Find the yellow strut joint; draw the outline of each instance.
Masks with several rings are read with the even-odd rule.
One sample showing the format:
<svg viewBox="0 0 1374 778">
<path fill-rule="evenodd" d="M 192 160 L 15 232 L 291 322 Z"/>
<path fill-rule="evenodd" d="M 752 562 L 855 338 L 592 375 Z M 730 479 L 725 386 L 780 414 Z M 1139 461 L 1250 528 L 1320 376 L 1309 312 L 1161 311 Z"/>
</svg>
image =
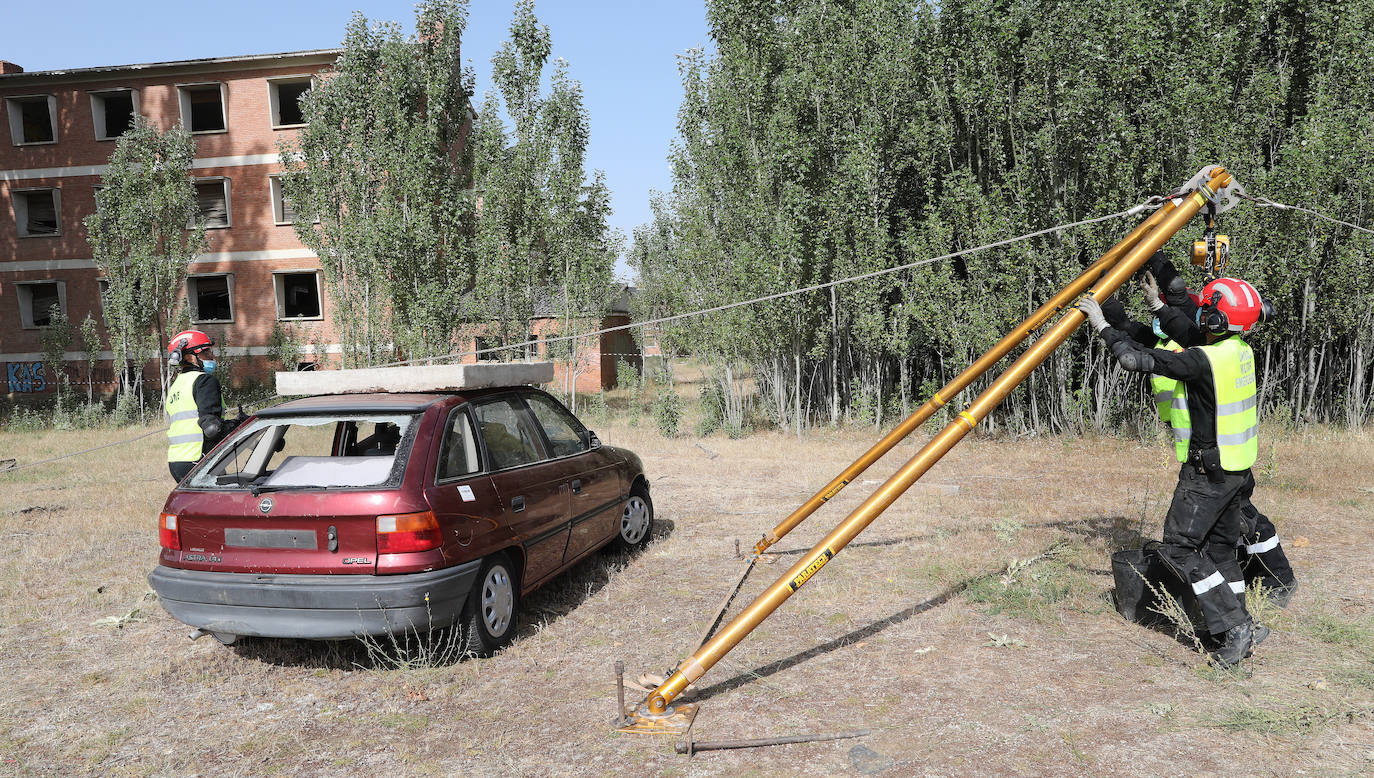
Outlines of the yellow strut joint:
<svg viewBox="0 0 1374 778">
<path fill-rule="evenodd" d="M 978 420 L 973 415 L 966 411 L 962 411 L 957 415 L 968 425 L 970 430 L 976 426 Z"/>
<path fill-rule="evenodd" d="M 936 408 L 946 406 L 946 401 L 942 398 L 938 392 L 934 392 L 932 396 L 932 401 L 936 404 Z"/>
<path fill-rule="evenodd" d="M 1202 207 L 1207 201 L 1206 196 L 1202 194 L 1201 190 L 1196 191 L 1193 196 L 1195 200 L 1198 207 Z"/>
</svg>

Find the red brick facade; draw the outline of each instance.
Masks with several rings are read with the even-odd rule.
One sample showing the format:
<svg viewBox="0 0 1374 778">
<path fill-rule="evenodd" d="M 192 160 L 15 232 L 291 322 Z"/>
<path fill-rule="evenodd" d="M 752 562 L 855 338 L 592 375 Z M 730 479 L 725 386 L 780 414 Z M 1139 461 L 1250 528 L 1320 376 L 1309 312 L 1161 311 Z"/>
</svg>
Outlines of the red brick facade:
<svg viewBox="0 0 1374 778">
<path fill-rule="evenodd" d="M 83 221 L 94 209 L 95 188 L 116 141 L 98 139 L 93 94 L 104 95 L 106 90 L 133 90 L 139 112 L 164 131 L 183 119 L 179 85 L 222 84 L 225 130 L 194 133 L 197 160 L 192 175 L 198 179 L 229 179 L 229 227 L 207 229 L 207 251 L 189 266 L 188 275 L 232 274 L 232 321 L 194 325 L 227 342 L 229 354 L 258 356 L 265 353 L 279 312 L 274 271 L 295 270 L 317 271 L 320 263 L 297 239 L 290 224 L 276 224 L 269 177 L 279 170 L 276 141 L 298 131 L 290 127 L 274 127 L 271 97 L 275 78 L 316 75 L 331 65 L 338 52 L 322 51 L 78 70 L 25 73 L 8 64 L 0 78 L 0 262 L 0 363 L 32 364 L 41 348 L 39 327 L 25 327 L 21 311 L 23 282 L 56 281 L 64 284 L 65 314 L 76 324 L 89 314 L 101 321 L 98 280 Z M 57 189 L 59 234 L 21 237 L 14 200 L 26 190 Z M 23 104 L 15 99 L 49 96 L 55 111 L 56 137 L 51 141 L 16 143 L 14 114 Z M 307 342 L 334 343 L 328 324 L 329 304 L 321 293 L 321 316 L 289 321 Z M 9 394 L 35 391 L 35 385 L 15 386 L 11 375 Z M 69 364 L 69 376 L 85 377 Z M 69 352 L 69 360 L 82 361 L 84 356 Z"/>
<path fill-rule="evenodd" d="M 102 322 L 99 281 L 83 221 L 95 208 L 95 188 L 115 146 L 114 139 L 100 139 L 96 98 L 119 89 L 136 96 L 135 109 L 163 131 L 186 119 L 184 88 L 219 84 L 225 128 L 193 133 L 196 145 L 195 179 L 228 180 L 228 226 L 207 228 L 207 250 L 188 267 L 188 285 L 227 285 L 231 320 L 193 318 L 193 326 L 209 333 L 221 344 L 220 357 L 248 357 L 234 375 L 267 378 L 269 346 L 275 324 L 291 327 L 299 341 L 323 346 L 327 354 L 306 356 L 307 361 L 337 362 L 337 336 L 329 322 L 331 312 L 317 258 L 299 242 L 291 225 L 277 223 L 271 178 L 279 170 L 277 141 L 299 131 L 292 126 L 274 126 L 273 91 L 283 78 L 300 80 L 328 70 L 339 52 L 330 50 L 245 57 L 27 73 L 13 63 L 0 63 L 0 370 L 6 371 L 10 398 L 50 390 L 53 378 L 42 374 L 38 291 L 58 290 L 67 318 L 76 325 L 88 315 Z M 598 348 L 588 352 L 576 368 L 579 393 L 615 386 L 617 362 L 626 358 L 639 365 L 633 340 L 622 332 L 603 335 Z M 282 316 L 286 288 L 276 275 L 288 270 L 317 274 L 319 316 Z M 29 190 L 55 190 L 58 234 L 22 235 L 34 219 L 18 219 L 31 204 Z M 94 378 L 99 393 L 112 390 L 114 375 L 102 325 L 102 360 Z M 74 342 L 67 354 L 67 378 L 77 383 L 86 381 L 83 346 Z M 610 309 L 602 327 L 628 323 L 625 297 Z M 531 332 L 545 334 L 557 328 L 557 320 L 535 319 Z M 34 192 L 41 206 L 49 195 Z M 561 387 L 566 365 L 560 367 L 558 383 Z M 55 132 L 40 125 L 46 116 Z M 144 375 L 153 376 L 151 360 Z"/>
</svg>

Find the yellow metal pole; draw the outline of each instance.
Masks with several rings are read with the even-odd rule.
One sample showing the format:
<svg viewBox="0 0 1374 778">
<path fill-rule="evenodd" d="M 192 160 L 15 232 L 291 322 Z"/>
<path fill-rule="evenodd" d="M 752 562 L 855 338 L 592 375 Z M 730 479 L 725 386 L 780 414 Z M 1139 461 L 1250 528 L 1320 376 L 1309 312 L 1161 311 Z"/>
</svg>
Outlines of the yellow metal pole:
<svg viewBox="0 0 1374 778">
<path fill-rule="evenodd" d="M 909 435 L 971 383 L 986 372 L 1056 313 L 1071 303 L 1099 278 L 1104 271 L 1119 260 L 1177 207 L 1171 199 L 1152 214 L 1059 292 L 996 343 L 990 350 L 937 391 L 911 414 L 832 480 L 759 540 L 754 547 L 754 553 L 761 554 L 801 523 Z"/>
<path fill-rule="evenodd" d="M 836 527 L 715 636 L 679 665 L 667 680 L 648 695 L 640 712 L 653 716 L 666 715 L 668 704 L 698 679 L 794 593 L 938 461 L 1060 345 L 1082 323 L 1083 315 L 1075 307 L 1070 310 L 945 428 Z M 1092 288 L 1091 293 L 1099 302 L 1107 298 L 1192 218 L 1212 194 L 1231 183 L 1232 176 L 1221 167 L 1213 168 L 1209 182 L 1190 194 Z"/>
</svg>

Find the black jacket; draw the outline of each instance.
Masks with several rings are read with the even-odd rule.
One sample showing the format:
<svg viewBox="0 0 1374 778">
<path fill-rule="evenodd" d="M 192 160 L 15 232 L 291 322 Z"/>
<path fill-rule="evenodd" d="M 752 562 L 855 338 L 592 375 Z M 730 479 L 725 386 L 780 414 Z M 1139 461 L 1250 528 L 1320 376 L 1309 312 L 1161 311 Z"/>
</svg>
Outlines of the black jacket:
<svg viewBox="0 0 1374 778">
<path fill-rule="evenodd" d="M 1216 447 L 1216 397 L 1210 361 L 1200 348 L 1192 347 L 1176 352 L 1144 346 L 1122 331 L 1109 326 L 1100 333 L 1124 369 L 1156 374 L 1183 381 L 1186 385 L 1191 429 L 1190 450 L 1204 450 Z"/>
</svg>

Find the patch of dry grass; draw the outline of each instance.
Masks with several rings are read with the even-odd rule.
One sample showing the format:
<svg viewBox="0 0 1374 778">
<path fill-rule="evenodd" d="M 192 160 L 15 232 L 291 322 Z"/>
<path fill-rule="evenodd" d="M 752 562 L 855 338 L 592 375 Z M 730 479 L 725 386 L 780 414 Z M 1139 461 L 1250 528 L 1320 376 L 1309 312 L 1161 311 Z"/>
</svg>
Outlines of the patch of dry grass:
<svg viewBox="0 0 1374 778">
<path fill-rule="evenodd" d="M 1272 764 L 1326 774 L 1367 771 L 1374 686 L 1369 640 L 1374 568 L 1366 506 L 1374 503 L 1374 438 L 1319 429 L 1277 437 L 1254 500 L 1276 523 L 1304 587 L 1243 674 L 1208 675 L 1201 656 L 1168 635 L 1125 623 L 1109 607 L 1110 551 L 1157 532 L 1176 472 L 1163 443 L 1090 438 L 965 441 L 697 684 L 699 740 L 872 728 L 862 743 L 891 774 L 1189 774 L 1226 772 L 1264 750 Z M 422 775 L 751 774 L 855 772 L 847 741 L 678 757 L 669 740 L 611 734 L 614 660 L 625 659 L 630 674 L 664 671 L 683 658 L 740 568 L 733 541 L 746 547 L 872 443 L 872 432 L 841 430 L 664 440 L 645 422 L 632 428 L 612 417 L 597 433 L 643 456 L 662 528 L 651 546 L 634 557 L 602 555 L 529 598 L 516 644 L 493 658 L 385 665 L 355 644 L 256 640 L 231 648 L 186 639 L 187 630 L 143 597 L 157 553 L 155 519 L 170 486 L 160 437 L 0 478 L 0 753 L 7 772 L 49 774 L 316 774 L 347 769 Z M 741 609 L 917 449 L 906 443 L 776 546 L 773 564 L 759 564 L 732 610 Z M 139 433 L 129 430 L 0 435 L 0 452 L 29 461 Z M 1052 548 L 1061 551 L 1032 565 L 1015 564 Z"/>
</svg>

